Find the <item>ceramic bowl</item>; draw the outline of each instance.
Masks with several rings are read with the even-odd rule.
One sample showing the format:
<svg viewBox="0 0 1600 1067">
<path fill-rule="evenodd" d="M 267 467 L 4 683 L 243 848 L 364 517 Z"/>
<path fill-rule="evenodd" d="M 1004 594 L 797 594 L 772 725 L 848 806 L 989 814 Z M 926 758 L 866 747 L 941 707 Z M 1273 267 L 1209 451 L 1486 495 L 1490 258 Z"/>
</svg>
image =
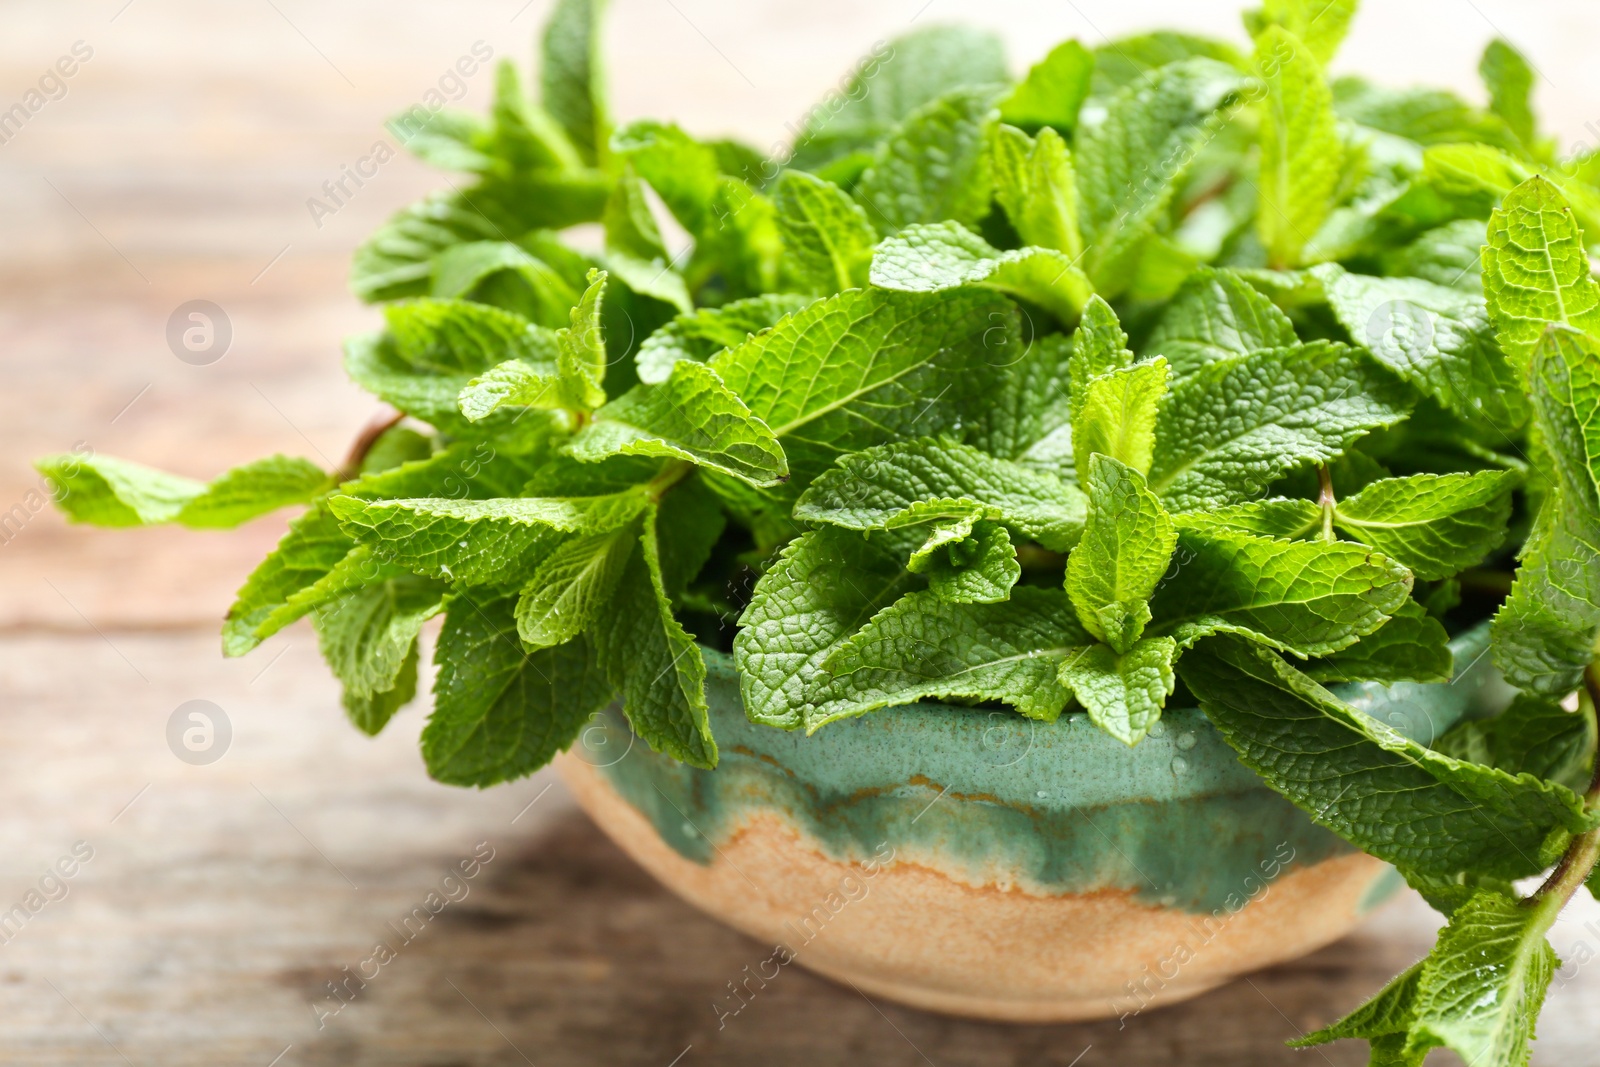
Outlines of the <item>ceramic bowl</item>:
<svg viewBox="0 0 1600 1067">
<path fill-rule="evenodd" d="M 1130 1015 L 1193 996 L 1242 974 L 1302 955 L 1341 937 L 1403 884 L 1393 870 L 1319 827 L 1246 768 L 1198 709 L 1170 709 L 1144 742 L 1129 749 L 1074 713 L 1046 725 L 1009 713 L 922 703 L 827 726 L 809 737 L 747 722 L 731 657 L 709 651 L 707 687 L 721 763 L 712 771 L 693 769 L 647 750 L 615 708 L 599 715 L 558 765 L 582 807 L 619 846 L 682 898 L 769 946 L 729 984 L 715 1010 L 734 1015 L 785 968 L 798 964 L 862 991 L 924 1009 L 996 1020 L 1047 1022 Z M 1454 641 L 1458 677 L 1452 684 L 1339 687 L 1342 697 L 1424 743 L 1462 718 L 1503 707 L 1508 691 L 1490 666 L 1485 626 Z"/>
</svg>

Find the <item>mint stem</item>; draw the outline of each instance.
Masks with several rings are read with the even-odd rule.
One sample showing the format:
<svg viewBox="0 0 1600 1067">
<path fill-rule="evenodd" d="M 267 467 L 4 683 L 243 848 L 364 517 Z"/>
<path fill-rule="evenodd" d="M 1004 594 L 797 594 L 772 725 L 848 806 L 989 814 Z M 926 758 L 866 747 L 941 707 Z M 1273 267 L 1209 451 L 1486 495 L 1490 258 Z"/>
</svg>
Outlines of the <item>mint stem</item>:
<svg viewBox="0 0 1600 1067">
<path fill-rule="evenodd" d="M 1588 880 L 1600 859 L 1600 827 L 1575 837 L 1560 862 L 1532 899 L 1541 903 L 1554 902 L 1552 919 Z M 1584 694 L 1589 706 L 1586 713 L 1593 715 L 1600 712 L 1600 663 L 1591 663 L 1584 673 Z M 1596 754 L 1594 774 L 1583 800 L 1589 809 L 1600 808 L 1600 753 Z"/>
</svg>

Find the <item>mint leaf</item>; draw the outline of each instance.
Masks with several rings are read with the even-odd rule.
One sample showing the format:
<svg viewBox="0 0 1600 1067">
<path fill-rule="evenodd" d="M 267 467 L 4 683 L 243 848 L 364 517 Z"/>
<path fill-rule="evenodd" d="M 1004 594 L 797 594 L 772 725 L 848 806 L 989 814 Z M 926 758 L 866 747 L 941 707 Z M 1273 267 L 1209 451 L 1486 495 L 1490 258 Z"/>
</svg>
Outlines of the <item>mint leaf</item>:
<svg viewBox="0 0 1600 1067">
<path fill-rule="evenodd" d="M 1417 985 L 1415 1014 L 1406 1048 L 1411 1054 L 1439 1047 L 1449 1048 L 1469 1063 L 1526 1066 L 1537 1017 L 1559 961 L 1545 938 L 1560 906 L 1546 900 L 1532 907 L 1502 893 L 1481 890 L 1455 912 L 1430 956 L 1424 961 Z"/>
<path fill-rule="evenodd" d="M 788 170 L 780 174 L 774 193 L 777 224 L 784 245 L 784 268 L 799 291 L 824 297 L 864 283 L 874 244 L 879 240 L 864 209 L 837 185 L 802 171 Z"/>
<path fill-rule="evenodd" d="M 969 413 L 980 412 L 997 389 L 1002 370 L 989 346 L 1014 336 L 1015 312 L 1004 298 L 977 292 L 910 294 L 870 290 L 851 290 L 814 303 L 764 332 L 714 357 L 710 364 L 727 386 L 771 429 L 784 447 L 796 488 L 801 488 L 841 455 L 903 436 L 941 433 L 956 428 Z"/>
<path fill-rule="evenodd" d="M 1268 25 L 1280 26 L 1308 48 L 1317 63 L 1325 64 L 1330 61 L 1345 37 L 1358 5 L 1358 0 L 1265 0 L 1260 15 Z"/>
<path fill-rule="evenodd" d="M 491 109 L 492 126 L 490 154 L 512 172 L 567 171 L 579 169 L 582 163 L 577 150 L 561 128 L 544 109 L 532 103 L 524 91 L 515 67 L 509 60 L 502 59 L 496 68 L 495 91 Z"/>
<path fill-rule="evenodd" d="M 72 521 L 111 527 L 154 525 L 173 522 L 194 528 L 231 528 L 285 506 L 306 503 L 331 486 L 331 478 L 320 468 L 305 459 L 278 455 L 231 469 L 207 484 L 113 457 L 67 454 L 42 458 L 34 466 L 50 480 L 57 505 Z"/>
<path fill-rule="evenodd" d="M 1487 45 L 1479 63 L 1479 73 L 1489 93 L 1491 112 L 1503 119 L 1521 144 L 1535 156 L 1542 154 L 1531 98 L 1534 84 L 1534 72 L 1524 57 L 1506 41 L 1497 37 Z"/>
<path fill-rule="evenodd" d="M 1067 143 L 1054 129 L 1046 127 L 1034 139 L 1012 125 L 1000 125 L 995 133 L 992 149 L 996 198 L 1025 244 L 1060 251 L 1074 264 L 1083 251 L 1078 222 L 1079 211 L 1076 180 Z"/>
<path fill-rule="evenodd" d="M 1088 94 L 1095 64 L 1093 55 L 1074 39 L 1058 45 L 1033 67 L 1000 104 L 1002 120 L 1012 126 L 1027 129 L 1051 127 L 1063 134 L 1069 134 L 1077 126 L 1080 107 Z"/>
<path fill-rule="evenodd" d="M 540 71 L 542 103 L 588 164 L 604 163 L 610 131 L 600 53 L 600 25 L 605 5 L 603 0 L 559 0 L 547 20 L 542 41 Z"/>
<path fill-rule="evenodd" d="M 1187 528 L 1203 531 L 1215 530 L 1240 532 L 1287 540 L 1301 539 L 1317 531 L 1322 524 L 1322 511 L 1316 502 L 1302 499 L 1271 498 L 1186 514 L 1182 520 Z"/>
<path fill-rule="evenodd" d="M 852 704 L 822 670 L 824 662 L 881 609 L 925 585 L 922 579 L 906 570 L 903 546 L 879 534 L 871 539 L 845 530 L 826 528 L 801 535 L 788 545 L 763 576 L 741 618 L 734 646 L 744 706 L 751 721 L 785 729 L 811 728 L 852 713 Z"/>
<path fill-rule="evenodd" d="M 1257 215 L 1257 232 L 1272 265 L 1281 268 L 1299 266 L 1304 248 L 1328 218 L 1341 177 L 1344 151 L 1330 92 L 1324 80 L 1318 56 L 1294 34 L 1281 26 L 1270 26 L 1256 38 L 1255 63 L 1265 86 L 1260 135 L 1261 150 L 1259 187 L 1261 202 Z M 1329 23 L 1338 23 L 1338 15 L 1333 13 Z"/>
<path fill-rule="evenodd" d="M 606 402 L 604 383 L 608 361 L 601 317 L 602 303 L 607 280 L 606 272 L 592 269 L 588 276 L 588 285 L 579 302 L 570 312 L 570 326 L 556 332 L 557 352 L 556 366 L 558 379 L 568 408 L 590 412 Z"/>
<path fill-rule="evenodd" d="M 471 379 L 458 393 L 457 402 L 462 415 L 472 422 L 482 421 L 504 407 L 518 407 L 552 410 L 561 410 L 570 400 L 566 385 L 561 379 L 554 359 L 535 363 L 522 359 L 511 359 L 494 367 L 486 373 Z"/>
<path fill-rule="evenodd" d="M 1511 507 L 1511 492 L 1518 479 L 1506 471 L 1480 471 L 1469 474 L 1423 475 L 1377 481 L 1335 505 L 1334 522 L 1349 535 L 1381 551 L 1412 571 L 1417 579 L 1434 580 L 1451 576 L 1477 563 L 1504 538 Z"/>
<path fill-rule="evenodd" d="M 825 666 L 843 694 L 825 717 L 808 718 L 808 732 L 837 719 L 925 698 L 958 698 L 1005 701 L 1030 718 L 1053 721 L 1066 704 L 1068 693 L 1055 678 L 1062 657 L 1076 654 L 1089 641 L 1071 620 L 1070 606 L 1061 592 L 1020 586 L 1004 604 L 960 604 L 944 601 L 930 591 L 909 594 L 873 617 L 872 622 L 829 657 Z"/>
<path fill-rule="evenodd" d="M 1076 159 L 1085 251 L 1083 267 L 1101 296 L 1118 296 L 1131 283 L 1142 244 L 1162 215 L 1200 145 L 1217 129 L 1244 82 L 1240 72 L 1208 59 L 1190 59 L 1160 67 L 1128 85 L 1106 102 L 1104 115 L 1095 122 L 1083 122 L 1076 137 Z"/>
<path fill-rule="evenodd" d="M 442 610 L 445 590 L 439 584 L 407 576 L 365 586 L 318 606 L 312 617 L 321 651 L 332 672 L 344 686 L 344 703 L 356 725 L 371 736 L 379 732 L 402 702 L 376 699 L 400 686 L 404 693 L 402 674 L 407 665 L 415 672 L 415 644 L 422 625 Z M 409 687 L 414 692 L 414 672 Z"/>
<path fill-rule="evenodd" d="M 1040 304 L 1065 325 L 1075 324 L 1092 291 L 1087 280 L 1066 254 L 1043 248 L 1031 247 L 1002 252 L 955 222 L 909 225 L 880 243 L 871 263 L 871 283 L 879 288 L 905 292 L 937 292 L 966 285 L 984 286 Z"/>
<path fill-rule="evenodd" d="M 1005 359 L 1007 372 L 1000 394 L 977 415 L 967 440 L 983 451 L 1047 473 L 1072 473 L 1070 414 L 1070 356 L 1073 344 L 1069 335 L 1053 334 L 1036 338 Z"/>
<path fill-rule="evenodd" d="M 365 695 L 357 695 L 346 689 L 342 695 L 342 703 L 347 716 L 355 727 L 370 736 L 376 736 L 397 712 L 413 701 L 416 697 L 419 668 L 418 644 L 414 641 L 390 688 L 382 691 Z"/>
<path fill-rule="evenodd" d="M 1554 322 L 1592 333 L 1600 333 L 1600 286 L 1593 278 L 1582 234 L 1566 199 L 1551 182 L 1535 175 L 1508 193 L 1490 219 L 1483 257 L 1484 290 L 1500 346 L 1516 366 L 1525 370 L 1547 325 Z"/>
<path fill-rule="evenodd" d="M 1303 669 L 1308 678 L 1321 683 L 1353 681 L 1439 683 L 1449 683 L 1453 676 L 1454 658 L 1449 646 L 1449 636 L 1443 625 L 1414 601 L 1408 600 L 1398 608 L 1389 621 L 1360 639 L 1357 643 L 1306 665 Z M 1446 752 L 1466 759 L 1460 753 Z M 1490 762 L 1473 758 L 1472 762 Z"/>
<path fill-rule="evenodd" d="M 370 550 L 357 547 L 324 502 L 291 521 L 288 532 L 273 551 L 256 567 L 236 596 L 223 628 L 224 655 L 241 656 L 287 625 L 339 593 L 384 575 L 384 567 L 370 558 Z"/>
<path fill-rule="evenodd" d="M 1177 31 L 1158 30 L 1113 39 L 1093 49 L 1095 68 L 1091 84 L 1091 97 L 1107 97 L 1132 84 L 1151 71 L 1169 65 L 1197 58 L 1205 58 L 1242 70 L 1248 69 L 1248 62 L 1232 45 L 1226 42 Z"/>
<path fill-rule="evenodd" d="M 732 302 L 716 308 L 704 308 L 677 317 L 655 331 L 640 344 L 636 359 L 640 380 L 647 384 L 665 382 L 675 362 L 686 359 L 705 362 L 723 350 L 737 346 L 757 334 L 769 329 L 786 316 L 807 306 L 812 301 L 801 295 L 775 293 Z"/>
<path fill-rule="evenodd" d="M 1085 502 L 1082 493 L 1052 476 L 1000 459 L 948 439 L 922 438 L 867 449 L 844 457 L 837 466 L 823 473 L 795 503 L 795 519 L 863 531 L 891 529 L 945 517 L 981 519 L 1003 523 L 1059 552 L 1076 544 L 1083 528 Z"/>
<path fill-rule="evenodd" d="M 1090 502 L 1082 540 L 1069 557 L 1065 583 L 1078 619 L 1087 631 L 1108 644 L 1117 653 L 1127 653 L 1138 641 L 1151 617 L 1148 601 L 1167 570 L 1177 541 L 1176 527 L 1136 470 L 1108 456 L 1097 454 L 1090 458 L 1085 484 Z"/>
<path fill-rule="evenodd" d="M 515 612 L 518 636 L 529 651 L 565 644 L 587 629 L 609 602 L 640 533 L 635 523 L 599 534 L 577 537 L 561 544 L 542 560 L 520 593 Z"/>
<path fill-rule="evenodd" d="M 350 280 L 351 288 L 359 298 L 369 303 L 428 294 L 435 258 L 441 251 L 460 242 L 505 240 L 496 223 L 471 204 L 462 194 L 453 190 L 447 193 L 436 193 L 397 212 L 354 252 Z"/>
<path fill-rule="evenodd" d="M 477 241 L 452 246 L 442 251 L 435 260 L 431 296 L 441 299 L 465 299 L 493 305 L 512 311 L 540 325 L 556 328 L 565 324 L 571 307 L 577 302 L 578 294 L 559 271 L 517 245 L 506 241 Z"/>
<path fill-rule="evenodd" d="M 1420 1067 L 1427 1053 L 1409 1055 L 1404 1052 L 1405 1041 L 1414 1020 L 1417 989 L 1423 965 L 1420 961 L 1395 978 L 1370 1000 L 1335 1024 L 1288 1042 L 1291 1047 L 1302 1048 L 1319 1045 L 1342 1039 L 1366 1039 L 1372 1044 L 1372 1067 Z"/>
<path fill-rule="evenodd" d="M 1463 417 L 1486 421 L 1503 435 L 1518 428 L 1527 418 L 1526 402 L 1516 374 L 1494 340 L 1486 308 L 1478 297 L 1414 278 L 1379 278 L 1347 273 L 1335 265 L 1322 265 L 1312 271 L 1325 288 L 1331 309 L 1355 342 L 1367 348 L 1380 362 Z"/>
<path fill-rule="evenodd" d="M 1458 219 L 1426 231 L 1408 244 L 1384 253 L 1381 257 L 1382 273 L 1391 276 L 1412 276 L 1481 298 L 1483 294 L 1482 270 L 1480 253 L 1485 237 L 1485 226 L 1480 219 Z"/>
<path fill-rule="evenodd" d="M 1554 485 L 1546 497 L 1521 553 L 1522 559 L 1510 596 L 1494 619 L 1494 658 L 1512 685 L 1558 699 L 1577 688 L 1600 639 L 1600 492 L 1595 473 L 1600 463 L 1600 432 L 1596 428 L 1596 415 L 1600 408 L 1600 344 L 1572 330 L 1550 327 L 1532 354 L 1530 373 L 1535 424 L 1551 465 Z"/>
<path fill-rule="evenodd" d="M 994 105 L 1002 91 L 997 85 L 955 88 L 913 111 L 881 145 L 854 191 L 880 235 L 891 235 L 915 223 L 932 223 L 947 219 L 968 226 L 987 214 L 992 193 L 992 175 L 988 147 L 990 133 L 999 117 Z"/>
<path fill-rule="evenodd" d="M 493 125 L 480 116 L 452 108 L 443 108 L 430 114 L 426 109 L 414 107 L 385 121 L 385 127 L 410 152 L 424 162 L 439 169 L 483 174 L 493 169 L 496 162 L 489 153 Z"/>
<path fill-rule="evenodd" d="M 328 502 L 346 532 L 371 547 L 376 557 L 420 574 L 470 585 L 488 585 L 519 578 L 562 540 L 562 534 L 607 532 L 631 521 L 646 504 L 642 492 L 628 490 L 594 497 L 455 500 L 443 498 L 365 500 L 350 496 L 335 496 Z"/>
<path fill-rule="evenodd" d="M 643 185 L 631 163 L 624 163 L 607 200 L 602 220 L 605 232 L 605 252 L 603 263 L 610 275 L 635 292 L 670 305 L 681 315 L 693 312 L 693 304 L 685 281 L 673 266 L 643 190 Z"/>
<path fill-rule="evenodd" d="M 1575 791 L 1583 791 L 1589 783 L 1596 742 L 1595 719 L 1582 712 L 1569 712 L 1555 702 L 1521 693 L 1504 712 L 1491 718 L 1464 722 L 1446 733 L 1433 747 L 1460 760 L 1496 767 L 1511 774 L 1526 773 L 1562 784 Z"/>
<path fill-rule="evenodd" d="M 1496 877 L 1517 878 L 1540 872 L 1564 844 L 1562 831 L 1580 832 L 1589 824 L 1580 799 L 1564 787 L 1452 759 L 1422 746 L 1329 694 L 1270 652 L 1235 639 L 1216 639 L 1188 652 L 1182 660 L 1181 677 L 1243 762 L 1314 819 L 1373 855 L 1411 871 L 1450 878 L 1465 869 Z"/>
<path fill-rule="evenodd" d="M 1115 370 L 1093 379 L 1087 385 L 1073 428 L 1073 442 L 1079 483 L 1088 482 L 1091 457 L 1096 454 L 1104 455 L 1128 466 L 1142 476 L 1149 471 L 1153 458 L 1158 409 L 1167 392 L 1168 365 L 1163 357 L 1156 357 L 1153 361 Z"/>
<path fill-rule="evenodd" d="M 1407 601 L 1411 585 L 1410 574 L 1393 561 L 1357 545 L 1341 542 L 1284 542 L 1246 534 L 1196 530 L 1180 518 L 1175 578 L 1161 585 L 1151 600 L 1152 633 L 1174 636 L 1184 649 L 1211 633 L 1234 633 L 1302 657 L 1326 655 L 1341 650 L 1377 629 Z"/>
<path fill-rule="evenodd" d="M 1406 389 L 1343 345 L 1320 341 L 1213 363 L 1173 385 L 1156 423 L 1158 447 L 1150 473 L 1150 484 L 1171 511 L 1180 512 L 1239 502 L 1259 493 L 1280 475 L 1300 465 L 1330 460 L 1366 431 L 1399 422 L 1410 407 Z"/>
<path fill-rule="evenodd" d="M 1002 43 L 993 33 L 960 27 L 934 25 L 879 44 L 860 60 L 841 87 L 807 112 L 795 142 L 792 166 L 809 171 L 853 152 L 870 151 L 914 112 L 956 85 L 973 85 L 1008 82 L 1009 74 Z"/>
<path fill-rule="evenodd" d="M 1166 698 L 1174 691 L 1173 662 L 1177 655 L 1177 646 L 1171 638 L 1157 637 L 1139 640 L 1120 653 L 1105 645 L 1094 645 L 1067 659 L 1060 667 L 1060 679 L 1085 708 L 1092 722 L 1114 737 L 1131 746 L 1143 739 L 1159 718 Z"/>
<path fill-rule="evenodd" d="M 667 380 L 657 385 L 641 385 L 595 412 L 592 421 L 580 431 L 568 447 L 569 453 L 582 461 L 597 461 L 612 455 L 648 455 L 687 460 L 742 479 L 758 486 L 774 486 L 789 477 L 783 450 L 766 424 L 752 413 L 707 364 L 686 360 L 675 363 Z"/>
<path fill-rule="evenodd" d="M 641 548 L 630 556 L 609 609 L 591 631 L 603 670 L 622 695 L 623 709 L 634 730 L 652 749 L 694 767 L 709 768 L 717 764 L 718 750 L 710 731 L 704 685 L 705 664 L 700 648 L 674 617 L 664 582 L 657 512 L 652 507 L 644 512 L 644 527 L 638 542 Z"/>
<path fill-rule="evenodd" d="M 1196 270 L 1171 299 L 1141 350 L 1168 359 L 1174 380 L 1191 375 L 1209 363 L 1266 349 L 1286 347 L 1298 342 L 1291 321 L 1277 306 L 1233 272 L 1205 267 Z"/>
<path fill-rule="evenodd" d="M 922 546 L 912 553 L 907 565 L 909 570 L 925 577 L 933 594 L 951 603 L 993 603 L 1007 600 L 1022 573 L 1015 550 L 1004 526 L 989 521 L 963 517 L 938 522 Z"/>
<path fill-rule="evenodd" d="M 1090 298 L 1084 307 L 1081 321 L 1072 336 L 1072 350 L 1069 358 L 1070 402 L 1069 407 L 1072 424 L 1077 424 L 1092 380 L 1134 364 L 1134 355 L 1128 348 L 1128 339 L 1114 311 L 1104 299 L 1097 295 Z"/>
<path fill-rule="evenodd" d="M 422 734 L 422 752 L 432 778 L 449 784 L 485 786 L 522 777 L 542 767 L 574 742 L 586 722 L 612 700 L 613 690 L 599 672 L 589 643 L 582 639 L 529 654 L 518 644 L 512 597 L 476 591 L 452 599 L 434 657 L 440 667 L 434 684 L 435 707 Z"/>
</svg>

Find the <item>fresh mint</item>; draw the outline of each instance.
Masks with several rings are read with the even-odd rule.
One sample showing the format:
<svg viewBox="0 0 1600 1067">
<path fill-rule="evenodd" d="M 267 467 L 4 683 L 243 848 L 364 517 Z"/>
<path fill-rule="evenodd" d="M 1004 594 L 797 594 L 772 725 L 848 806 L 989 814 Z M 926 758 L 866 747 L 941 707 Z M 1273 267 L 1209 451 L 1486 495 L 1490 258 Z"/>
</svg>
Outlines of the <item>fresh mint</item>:
<svg viewBox="0 0 1600 1067">
<path fill-rule="evenodd" d="M 545 32 L 536 79 L 502 64 L 488 115 L 442 112 L 406 142 L 426 162 L 458 173 L 450 188 L 401 210 L 356 252 L 351 287 L 382 310 L 384 328 L 346 343 L 349 376 L 402 417 L 336 469 L 278 455 L 202 481 L 81 452 L 39 461 L 69 519 L 106 526 L 231 527 L 291 505 L 305 508 L 240 590 L 224 626 L 224 652 L 238 656 L 308 616 L 356 727 L 376 734 L 413 700 L 431 644 L 433 710 L 421 734 L 427 770 L 440 781 L 480 787 L 530 774 L 573 744 L 593 714 L 617 703 L 644 745 L 697 768 L 718 764 L 706 693 L 708 648 L 731 654 L 751 721 L 808 734 L 839 720 L 929 698 L 1048 723 L 1080 715 L 1127 745 L 1141 744 L 1173 701 L 1196 702 L 1249 768 L 1329 830 L 1398 868 L 1448 919 L 1436 950 L 1347 1017 L 1299 1043 L 1365 1038 L 1377 1064 L 1416 1064 L 1440 1046 L 1481 1067 L 1523 1067 L 1555 960 L 1545 936 L 1572 895 L 1600 883 L 1600 789 L 1595 780 L 1600 633 L 1600 251 L 1600 167 L 1593 156 L 1562 160 L 1531 109 L 1532 65 L 1502 40 L 1481 61 L 1484 107 L 1441 89 L 1392 89 L 1326 69 L 1355 16 L 1355 0 L 1268 0 L 1245 16 L 1249 47 L 1163 30 L 1090 47 L 1065 41 L 1015 81 L 994 35 L 930 27 L 878 46 L 768 154 L 651 119 L 614 125 L 603 79 L 600 0 L 559 0 Z M 1490 659 L 1518 691 L 1503 713 L 1414 737 L 1362 711 L 1361 686 L 1448 682 L 1473 666 L 1453 656 L 1451 637 L 1490 621 Z"/>
</svg>

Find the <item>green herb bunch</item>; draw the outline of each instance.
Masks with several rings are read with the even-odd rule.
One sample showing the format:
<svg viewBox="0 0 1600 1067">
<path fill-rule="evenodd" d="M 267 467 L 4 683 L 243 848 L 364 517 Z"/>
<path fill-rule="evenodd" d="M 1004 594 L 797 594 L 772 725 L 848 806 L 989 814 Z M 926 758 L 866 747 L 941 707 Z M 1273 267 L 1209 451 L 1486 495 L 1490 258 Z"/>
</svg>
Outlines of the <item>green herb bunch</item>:
<svg viewBox="0 0 1600 1067">
<path fill-rule="evenodd" d="M 199 483 L 106 457 L 43 460 L 70 517 L 106 525 L 230 526 L 291 503 L 309 506 L 242 588 L 224 627 L 225 652 L 238 656 L 308 614 L 355 725 L 374 734 L 416 694 L 421 627 L 443 614 L 423 755 L 437 779 L 481 786 L 531 773 L 572 743 L 593 713 L 615 700 L 650 747 L 699 768 L 718 762 L 705 702 L 705 647 L 732 650 L 751 719 L 794 730 L 926 698 L 1004 706 L 1044 722 L 1077 708 L 1113 736 L 1136 745 L 1172 700 L 1198 703 L 1247 764 L 1316 820 L 1399 870 L 1450 918 L 1436 950 L 1353 1016 L 1305 1041 L 1366 1037 L 1376 1063 L 1414 1064 L 1442 1045 L 1478 1065 L 1522 1063 L 1556 961 L 1544 933 L 1596 867 L 1600 798 L 1593 776 L 1600 667 L 1600 294 L 1587 257 L 1600 240 L 1600 154 L 1560 160 L 1530 111 L 1531 69 L 1500 40 L 1483 55 L 1487 109 L 1434 89 L 1395 90 L 1325 72 L 1354 12 L 1354 0 L 1271 0 L 1246 16 L 1253 51 L 1172 31 L 1056 49 L 1015 82 L 992 35 L 926 28 L 880 47 L 771 154 L 649 120 L 613 128 L 602 85 L 597 0 L 561 0 L 545 33 L 538 104 L 503 64 L 488 117 L 448 111 L 391 127 L 421 158 L 470 178 L 397 214 L 356 253 L 354 291 L 383 308 L 386 329 L 348 342 L 350 376 L 401 414 L 361 440 L 344 471 L 277 456 Z M 1519 693 L 1506 712 L 1425 740 L 1407 736 L 1341 700 L 1324 683 L 1448 682 L 1457 671 L 1448 640 L 1492 617 L 1493 660 Z M 558 231 L 598 222 L 604 242 L 573 243 Z M 664 213 L 691 239 L 679 256 L 663 240 Z M 1512 884 L 1555 867 L 1529 896 Z"/>
</svg>

